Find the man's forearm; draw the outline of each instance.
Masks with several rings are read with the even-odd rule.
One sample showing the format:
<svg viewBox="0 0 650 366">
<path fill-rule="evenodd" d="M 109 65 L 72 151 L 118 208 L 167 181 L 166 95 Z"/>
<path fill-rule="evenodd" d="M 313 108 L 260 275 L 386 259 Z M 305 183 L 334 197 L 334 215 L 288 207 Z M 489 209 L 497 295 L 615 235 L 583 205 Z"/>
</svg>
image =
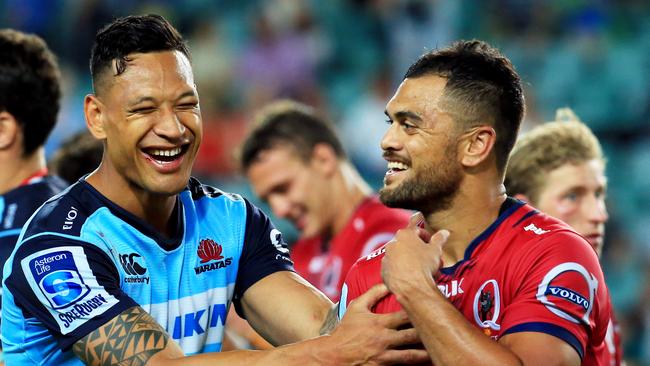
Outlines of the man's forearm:
<svg viewBox="0 0 650 366">
<path fill-rule="evenodd" d="M 433 281 L 426 283 L 422 283 L 396 294 L 398 301 L 403 307 L 417 331 L 434 364 L 438 366 L 466 364 L 497 365 L 522 365 L 521 360 L 506 347 L 492 340 L 470 324 L 463 316 L 440 292 Z"/>
</svg>

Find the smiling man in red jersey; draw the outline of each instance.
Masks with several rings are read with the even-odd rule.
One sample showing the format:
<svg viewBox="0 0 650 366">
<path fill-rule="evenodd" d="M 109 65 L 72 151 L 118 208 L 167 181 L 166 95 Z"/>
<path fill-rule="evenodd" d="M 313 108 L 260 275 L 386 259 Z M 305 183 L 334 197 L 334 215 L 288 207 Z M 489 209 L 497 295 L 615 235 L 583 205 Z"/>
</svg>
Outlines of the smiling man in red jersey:
<svg viewBox="0 0 650 366">
<path fill-rule="evenodd" d="M 388 166 L 380 198 L 386 205 L 421 211 L 384 248 L 358 261 L 347 276 L 341 302 L 346 304 L 377 282 L 384 282 L 393 293 L 374 308 L 378 313 L 405 309 L 434 365 L 598 365 L 594 352 L 604 341 L 610 310 L 607 291 L 597 257 L 588 242 L 567 225 L 507 195 L 503 183 L 506 167 L 524 112 L 524 100 L 520 79 L 509 60 L 482 41 L 460 41 L 449 47 L 424 54 L 412 65 L 385 110 L 391 124 L 381 143 Z"/>
<path fill-rule="evenodd" d="M 599 256 L 602 254 L 604 233 L 608 215 L 605 204 L 607 181 L 605 173 L 605 161 L 599 141 L 589 128 L 567 107 L 557 110 L 555 121 L 538 126 L 520 138 L 513 149 L 506 174 L 505 184 L 509 194 L 528 202 L 536 208 L 569 224 L 590 243 Z M 605 365 L 613 366 L 620 365 L 622 361 L 622 349 L 619 327 L 612 311 L 605 341 L 599 352 Z"/>
</svg>

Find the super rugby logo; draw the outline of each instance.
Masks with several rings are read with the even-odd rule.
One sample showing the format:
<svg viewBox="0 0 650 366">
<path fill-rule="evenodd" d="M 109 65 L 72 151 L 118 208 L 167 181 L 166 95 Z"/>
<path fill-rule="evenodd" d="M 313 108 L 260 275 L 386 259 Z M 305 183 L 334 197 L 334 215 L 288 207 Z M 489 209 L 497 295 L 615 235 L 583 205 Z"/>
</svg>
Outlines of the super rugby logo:
<svg viewBox="0 0 650 366">
<path fill-rule="evenodd" d="M 197 251 L 197 255 L 201 260 L 201 265 L 194 268 L 197 275 L 201 273 L 227 267 L 232 264 L 233 257 L 224 258 L 222 254 L 223 250 L 223 247 L 211 239 L 204 239 L 200 241 Z M 210 262 L 215 261 L 217 262 Z"/>
<path fill-rule="evenodd" d="M 28 284 L 39 302 L 50 314 L 58 326 L 60 333 L 64 335 L 73 331 L 90 320 L 105 312 L 117 303 L 117 299 L 98 283 L 85 252 L 82 247 L 66 246 L 50 248 L 32 254 L 21 260 L 21 266 Z"/>
<path fill-rule="evenodd" d="M 578 323 L 582 322 L 588 324 L 598 286 L 598 280 L 581 265 L 573 262 L 567 262 L 556 266 L 547 273 L 538 287 L 537 299 L 544 304 L 549 311 L 562 318 L 570 321 L 574 323 Z"/>
<path fill-rule="evenodd" d="M 475 322 L 482 328 L 487 335 L 491 335 L 491 330 L 498 331 L 500 330 L 500 326 L 497 322 L 500 314 L 500 296 L 499 285 L 495 279 L 490 279 L 482 284 L 475 296 L 473 304 L 473 311 Z"/>
</svg>

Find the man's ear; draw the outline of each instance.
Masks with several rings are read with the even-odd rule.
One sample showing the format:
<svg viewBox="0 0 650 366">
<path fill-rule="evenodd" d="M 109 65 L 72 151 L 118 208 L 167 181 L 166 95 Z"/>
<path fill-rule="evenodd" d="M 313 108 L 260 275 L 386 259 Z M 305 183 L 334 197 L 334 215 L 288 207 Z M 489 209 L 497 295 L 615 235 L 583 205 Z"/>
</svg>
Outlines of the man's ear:
<svg viewBox="0 0 650 366">
<path fill-rule="evenodd" d="M 84 99 L 84 113 L 87 127 L 92 135 L 97 139 L 101 140 L 106 138 L 106 135 L 104 127 L 104 120 L 103 115 L 105 107 L 101 102 L 96 96 L 92 94 L 88 94 Z"/>
<path fill-rule="evenodd" d="M 337 170 L 339 161 L 337 156 L 333 148 L 329 145 L 325 143 L 318 143 L 313 147 L 311 158 L 310 165 L 323 173 L 324 175 L 329 176 L 333 174 Z"/>
<path fill-rule="evenodd" d="M 15 144 L 18 139 L 18 135 L 20 131 L 19 123 L 12 114 L 6 111 L 2 111 L 0 114 L 0 150 L 4 150 L 9 148 Z"/>
<path fill-rule="evenodd" d="M 488 159 L 489 155 L 493 152 L 496 139 L 496 131 L 490 126 L 484 125 L 472 128 L 461 137 L 460 145 L 461 163 L 464 166 L 472 168 L 476 167 Z"/>
</svg>

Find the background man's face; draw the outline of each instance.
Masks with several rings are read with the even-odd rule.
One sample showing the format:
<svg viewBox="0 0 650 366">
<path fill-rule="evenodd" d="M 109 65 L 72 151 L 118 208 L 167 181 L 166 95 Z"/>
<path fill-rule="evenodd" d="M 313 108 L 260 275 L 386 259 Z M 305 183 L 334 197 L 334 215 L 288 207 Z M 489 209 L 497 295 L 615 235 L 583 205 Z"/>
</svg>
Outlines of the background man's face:
<svg viewBox="0 0 650 366">
<path fill-rule="evenodd" d="M 608 216 L 605 204 L 606 180 L 603 163 L 597 159 L 577 164 L 565 164 L 549 172 L 544 186 L 540 193 L 536 207 L 548 214 L 562 220 L 574 228 L 577 232 L 585 237 L 600 255 L 602 250 L 604 230 Z"/>
<path fill-rule="evenodd" d="M 322 171 L 314 166 L 313 161 L 303 161 L 293 147 L 278 147 L 261 152 L 257 161 L 250 165 L 246 173 L 255 192 L 262 200 L 268 203 L 276 216 L 289 220 L 300 232 L 302 237 L 310 237 L 321 234 L 333 224 L 333 220 L 327 213 L 327 200 L 337 199 L 328 194 L 329 181 Z"/>
</svg>

